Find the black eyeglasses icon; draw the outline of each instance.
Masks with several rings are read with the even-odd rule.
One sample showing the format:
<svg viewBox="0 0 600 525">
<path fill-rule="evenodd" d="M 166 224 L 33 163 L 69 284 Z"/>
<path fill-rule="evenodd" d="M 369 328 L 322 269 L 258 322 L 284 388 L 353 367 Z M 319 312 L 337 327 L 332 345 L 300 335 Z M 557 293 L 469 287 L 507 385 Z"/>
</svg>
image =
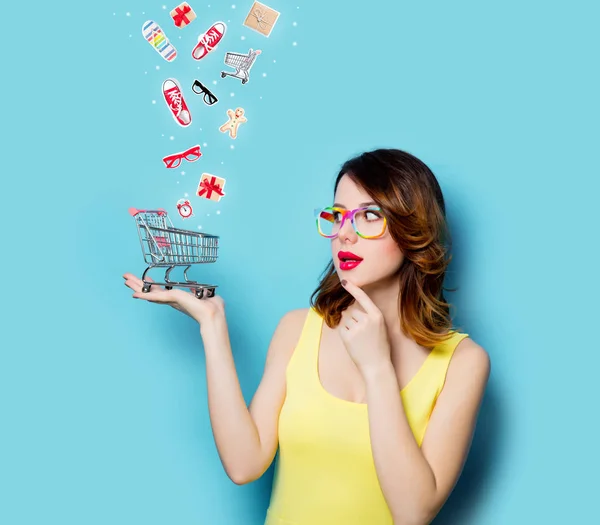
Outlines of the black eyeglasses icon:
<svg viewBox="0 0 600 525">
<path fill-rule="evenodd" d="M 203 95 L 203 99 L 205 104 L 209 105 L 214 105 L 218 100 L 216 96 L 205 86 L 199 81 L 195 80 L 192 86 L 193 92 L 199 95 Z"/>
</svg>

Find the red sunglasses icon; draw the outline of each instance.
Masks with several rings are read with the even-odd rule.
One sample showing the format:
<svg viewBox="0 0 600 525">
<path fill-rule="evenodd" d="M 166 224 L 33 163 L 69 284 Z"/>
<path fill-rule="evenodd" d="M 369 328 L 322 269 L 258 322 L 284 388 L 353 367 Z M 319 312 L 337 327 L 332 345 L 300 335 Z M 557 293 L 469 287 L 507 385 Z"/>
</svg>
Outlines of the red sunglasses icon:
<svg viewBox="0 0 600 525">
<path fill-rule="evenodd" d="M 183 152 L 170 155 L 163 158 L 163 162 L 167 168 L 177 168 L 181 163 L 183 159 L 187 160 L 189 162 L 193 162 L 199 159 L 202 155 L 199 145 L 196 145 Z"/>
</svg>

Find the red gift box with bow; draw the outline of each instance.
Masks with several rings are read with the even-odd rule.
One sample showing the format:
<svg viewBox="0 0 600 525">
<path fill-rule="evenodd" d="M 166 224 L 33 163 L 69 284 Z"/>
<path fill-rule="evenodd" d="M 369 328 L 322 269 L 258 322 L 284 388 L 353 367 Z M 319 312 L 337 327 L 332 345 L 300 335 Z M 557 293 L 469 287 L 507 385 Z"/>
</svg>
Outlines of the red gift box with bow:
<svg viewBox="0 0 600 525">
<path fill-rule="evenodd" d="M 197 190 L 197 196 L 218 202 L 225 194 L 223 190 L 226 180 L 207 173 L 203 173 Z"/>
<path fill-rule="evenodd" d="M 177 27 L 182 28 L 192 22 L 196 17 L 195 13 L 187 2 L 183 2 L 178 6 L 170 12 L 170 14 L 174 21 L 174 23 Z"/>
</svg>

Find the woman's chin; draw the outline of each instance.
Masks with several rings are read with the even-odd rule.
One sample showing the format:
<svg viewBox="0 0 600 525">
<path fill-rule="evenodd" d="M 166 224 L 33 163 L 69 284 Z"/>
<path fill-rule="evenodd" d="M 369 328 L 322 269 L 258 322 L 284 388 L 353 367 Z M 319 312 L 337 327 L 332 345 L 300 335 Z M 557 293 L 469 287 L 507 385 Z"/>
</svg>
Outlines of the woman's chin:
<svg viewBox="0 0 600 525">
<path fill-rule="evenodd" d="M 343 270 L 339 268 L 337 269 L 337 273 L 340 280 L 346 279 L 350 281 L 357 286 L 361 287 L 366 284 L 368 284 L 368 280 L 367 282 L 362 275 L 362 272 L 357 268 L 352 269 L 348 270 Z"/>
</svg>

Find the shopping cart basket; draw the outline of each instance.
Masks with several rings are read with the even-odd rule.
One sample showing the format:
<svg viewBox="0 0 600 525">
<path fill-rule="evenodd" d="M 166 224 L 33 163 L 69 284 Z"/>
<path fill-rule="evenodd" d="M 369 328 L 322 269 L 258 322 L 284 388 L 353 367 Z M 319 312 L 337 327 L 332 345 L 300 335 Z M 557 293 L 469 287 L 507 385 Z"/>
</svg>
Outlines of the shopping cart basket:
<svg viewBox="0 0 600 525">
<path fill-rule="evenodd" d="M 143 287 L 143 292 L 150 292 L 152 284 L 163 285 L 169 290 L 176 286 L 193 289 L 195 296 L 200 299 L 205 296 L 210 297 L 214 296 L 216 285 L 200 283 L 187 278 L 187 270 L 194 264 L 216 262 L 218 255 L 218 236 L 175 228 L 165 210 L 140 210 L 131 207 L 128 212 L 135 218 L 143 254 L 145 262 L 149 265 L 142 275 Z M 165 282 L 146 281 L 146 274 L 155 267 L 162 267 L 167 268 L 165 272 Z M 170 281 L 169 276 L 171 271 L 178 266 L 185 266 L 184 273 L 184 282 Z"/>
<path fill-rule="evenodd" d="M 257 55 L 261 54 L 261 50 L 254 51 L 251 47 L 249 53 L 245 54 L 227 52 L 224 61 L 225 64 L 236 69 L 235 73 L 221 71 L 221 77 L 231 76 L 242 80 L 242 85 L 249 81 L 249 71 L 255 60 Z"/>
</svg>

